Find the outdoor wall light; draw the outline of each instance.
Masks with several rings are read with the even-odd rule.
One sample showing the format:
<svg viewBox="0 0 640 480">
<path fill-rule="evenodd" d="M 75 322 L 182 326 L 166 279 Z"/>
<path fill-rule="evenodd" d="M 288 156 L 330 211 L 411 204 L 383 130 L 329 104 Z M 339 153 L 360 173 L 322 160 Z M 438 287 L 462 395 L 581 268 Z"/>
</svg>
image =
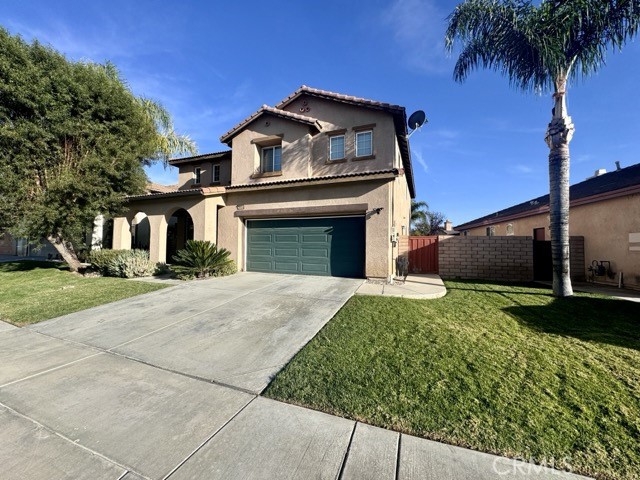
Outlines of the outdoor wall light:
<svg viewBox="0 0 640 480">
<path fill-rule="evenodd" d="M 379 208 L 375 208 L 367 212 L 366 212 L 365 216 L 367 220 L 368 219 L 371 218 L 374 214 L 378 214 L 378 216 L 383 209 L 383 207 L 377 207 Z"/>
</svg>

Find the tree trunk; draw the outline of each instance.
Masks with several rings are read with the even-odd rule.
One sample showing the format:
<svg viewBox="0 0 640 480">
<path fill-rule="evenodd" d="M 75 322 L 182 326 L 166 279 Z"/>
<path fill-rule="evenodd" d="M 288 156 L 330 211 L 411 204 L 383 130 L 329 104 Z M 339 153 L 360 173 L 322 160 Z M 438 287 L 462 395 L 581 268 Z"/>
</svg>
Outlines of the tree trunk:
<svg viewBox="0 0 640 480">
<path fill-rule="evenodd" d="M 77 272 L 81 266 L 81 262 L 79 260 L 71 242 L 64 240 L 61 236 L 56 234 L 57 235 L 51 235 L 47 237 L 48 241 L 51 243 L 61 256 L 68 265 L 71 272 Z"/>
<path fill-rule="evenodd" d="M 569 217 L 569 173 L 570 161 L 569 146 L 574 130 L 571 118 L 567 114 L 565 94 L 566 81 L 558 83 L 554 97 L 555 103 L 552 119 L 547 129 L 545 140 L 550 149 L 549 158 L 550 206 L 550 221 L 553 273 L 553 294 L 558 297 L 565 297 L 573 295 L 570 274 Z"/>
</svg>

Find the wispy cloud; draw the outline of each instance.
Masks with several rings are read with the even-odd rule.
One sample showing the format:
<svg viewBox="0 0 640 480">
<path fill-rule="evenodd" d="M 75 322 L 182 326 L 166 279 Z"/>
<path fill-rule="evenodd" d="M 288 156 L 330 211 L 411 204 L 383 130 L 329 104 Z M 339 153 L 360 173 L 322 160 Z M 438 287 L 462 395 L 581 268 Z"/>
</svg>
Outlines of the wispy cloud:
<svg viewBox="0 0 640 480">
<path fill-rule="evenodd" d="M 444 40 L 447 13 L 440 8 L 435 0 L 395 0 L 382 14 L 380 18 L 383 25 L 391 29 L 405 62 L 409 68 L 425 73 L 439 74 L 451 71 L 452 61 L 446 56 Z"/>
<path fill-rule="evenodd" d="M 412 156 L 415 161 L 421 166 L 422 170 L 426 173 L 428 172 L 428 166 L 422 154 L 421 150 L 416 149 L 412 151 Z"/>
<path fill-rule="evenodd" d="M 515 164 L 507 166 L 507 171 L 512 174 L 521 175 L 527 176 L 536 173 L 536 170 L 530 166 L 523 164 Z"/>
</svg>

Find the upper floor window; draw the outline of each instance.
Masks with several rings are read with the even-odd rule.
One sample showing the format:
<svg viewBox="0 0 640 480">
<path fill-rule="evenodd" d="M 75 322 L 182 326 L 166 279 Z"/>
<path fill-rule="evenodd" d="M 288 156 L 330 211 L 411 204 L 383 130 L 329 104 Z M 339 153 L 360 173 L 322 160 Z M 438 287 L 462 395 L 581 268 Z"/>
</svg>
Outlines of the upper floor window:
<svg viewBox="0 0 640 480">
<path fill-rule="evenodd" d="M 345 158 L 345 135 L 336 135 L 330 137 L 330 151 L 329 160 L 339 160 Z"/>
<path fill-rule="evenodd" d="M 277 172 L 281 171 L 281 153 L 282 149 L 281 146 L 276 146 L 272 147 L 262 147 L 261 169 L 263 173 L 268 172 Z"/>
<path fill-rule="evenodd" d="M 495 236 L 495 227 L 493 226 L 491 226 L 486 228 L 486 236 Z"/>
<path fill-rule="evenodd" d="M 213 170 L 212 179 L 213 183 L 219 183 L 220 181 L 220 165 L 213 165 Z"/>
<path fill-rule="evenodd" d="M 372 131 L 362 131 L 355 134 L 356 153 L 356 157 L 369 156 L 373 155 L 373 145 L 372 141 L 373 133 Z"/>
<path fill-rule="evenodd" d="M 194 170 L 194 176 L 193 176 L 195 185 L 196 184 L 200 184 L 201 182 L 201 169 L 200 167 L 196 167 Z"/>
</svg>

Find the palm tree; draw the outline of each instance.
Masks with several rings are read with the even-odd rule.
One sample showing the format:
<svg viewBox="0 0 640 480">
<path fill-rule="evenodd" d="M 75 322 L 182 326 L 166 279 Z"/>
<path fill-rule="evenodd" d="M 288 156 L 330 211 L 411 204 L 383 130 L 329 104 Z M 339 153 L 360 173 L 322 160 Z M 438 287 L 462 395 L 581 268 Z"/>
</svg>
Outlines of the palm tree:
<svg viewBox="0 0 640 480">
<path fill-rule="evenodd" d="M 429 207 L 427 203 L 423 201 L 411 200 L 411 217 L 410 222 L 412 231 L 418 225 L 425 225 L 428 221 L 427 215 Z"/>
<path fill-rule="evenodd" d="M 605 64 L 607 50 L 620 50 L 628 39 L 636 35 L 640 21 L 640 0 L 543 0 L 538 6 L 523 0 L 468 0 L 458 6 L 448 18 L 446 37 L 446 47 L 451 53 L 457 39 L 463 46 L 454 69 L 454 80 L 464 82 L 471 71 L 482 67 L 496 70 L 508 77 L 513 87 L 538 93 L 553 91 L 552 119 L 546 131 L 545 140 L 549 148 L 550 215 L 553 267 L 553 294 L 562 297 L 573 295 L 569 272 L 569 145 L 575 128 L 567 112 L 566 95 L 568 82 L 592 74 Z"/>
</svg>

